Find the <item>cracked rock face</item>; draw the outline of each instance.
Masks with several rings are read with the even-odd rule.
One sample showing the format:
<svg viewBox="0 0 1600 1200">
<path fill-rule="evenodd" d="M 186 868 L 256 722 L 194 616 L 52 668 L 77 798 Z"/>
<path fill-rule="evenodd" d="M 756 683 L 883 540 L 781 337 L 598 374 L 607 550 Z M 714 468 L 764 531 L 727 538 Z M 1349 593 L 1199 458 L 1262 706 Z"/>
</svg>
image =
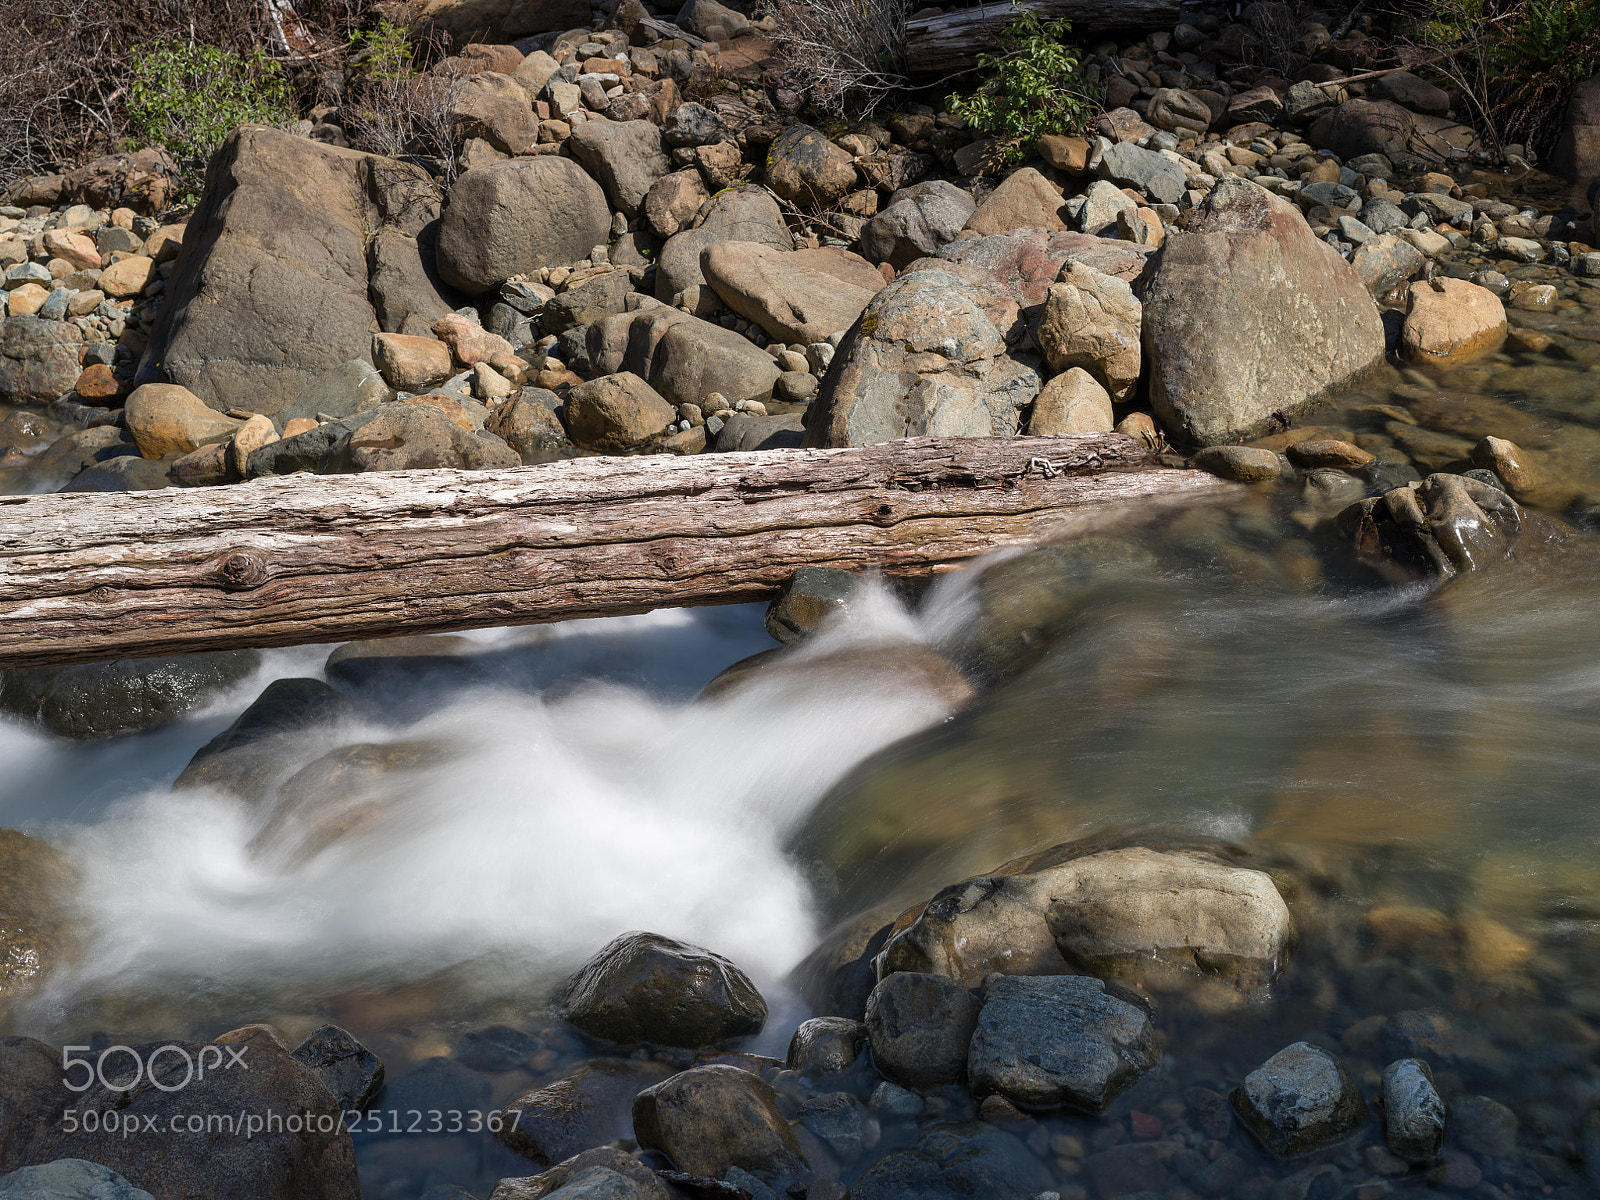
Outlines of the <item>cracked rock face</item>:
<svg viewBox="0 0 1600 1200">
<path fill-rule="evenodd" d="M 1353 1135 L 1367 1121 L 1367 1108 L 1353 1080 L 1340 1062 L 1322 1048 L 1300 1041 L 1278 1052 L 1249 1075 L 1230 1097 L 1234 1108 L 1243 1123 L 1271 1151 L 1283 1157 L 1296 1157 L 1339 1142 Z"/>
<path fill-rule="evenodd" d="M 1064 1106 L 1097 1114 L 1159 1062 L 1161 1054 L 1147 1010 L 1108 993 L 1102 981 L 1082 976 L 1006 976 L 991 984 L 969 1048 L 968 1078 L 975 1096 L 998 1093 L 1022 1108 L 1046 1109 Z"/>
</svg>

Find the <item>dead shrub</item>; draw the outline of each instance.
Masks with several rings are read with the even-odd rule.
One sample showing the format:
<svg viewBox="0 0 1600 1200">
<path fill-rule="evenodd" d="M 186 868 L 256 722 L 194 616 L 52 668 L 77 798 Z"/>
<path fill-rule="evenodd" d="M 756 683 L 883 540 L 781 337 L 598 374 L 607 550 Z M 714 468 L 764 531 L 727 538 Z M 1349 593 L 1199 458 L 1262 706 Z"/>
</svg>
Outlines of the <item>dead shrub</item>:
<svg viewBox="0 0 1600 1200">
<path fill-rule="evenodd" d="M 770 5 L 776 26 L 772 36 L 789 79 L 794 81 L 809 103 L 822 112 L 836 116 L 865 116 L 909 85 L 905 67 L 906 20 L 911 6 L 906 0 L 771 0 Z"/>
</svg>

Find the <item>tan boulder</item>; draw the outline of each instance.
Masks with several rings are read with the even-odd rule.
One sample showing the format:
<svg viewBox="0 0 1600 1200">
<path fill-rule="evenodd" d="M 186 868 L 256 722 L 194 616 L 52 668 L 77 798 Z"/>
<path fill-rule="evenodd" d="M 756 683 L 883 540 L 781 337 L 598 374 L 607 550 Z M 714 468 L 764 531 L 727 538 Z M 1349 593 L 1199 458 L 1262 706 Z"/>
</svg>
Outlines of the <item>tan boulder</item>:
<svg viewBox="0 0 1600 1200">
<path fill-rule="evenodd" d="M 568 393 L 565 404 L 567 428 L 574 443 L 593 450 L 623 450 L 640 445 L 663 433 L 676 419 L 676 410 L 642 378 L 630 372 L 622 372 L 593 380 L 575 387 Z"/>
<path fill-rule="evenodd" d="M 115 299 L 135 298 L 142 293 L 153 277 L 156 265 L 153 259 L 143 256 L 130 256 L 111 265 L 101 272 L 98 289 Z"/>
<path fill-rule="evenodd" d="M 966 223 L 966 228 L 982 234 L 1005 234 L 1021 229 L 1064 230 L 1066 226 L 1063 216 L 1064 201 L 1061 191 L 1035 169 L 1025 167 L 1008 176 L 977 208 Z"/>
<path fill-rule="evenodd" d="M 1408 289 L 1409 307 L 1402 333 L 1402 345 L 1408 357 L 1430 359 L 1464 359 L 1495 352 L 1504 340 L 1507 324 L 1504 307 L 1492 291 L 1464 280 L 1442 277 L 1431 282 L 1412 283 Z"/>
<path fill-rule="evenodd" d="M 706 280 L 729 308 L 760 325 L 769 336 L 787 343 L 811 344 L 850 327 L 886 283 L 879 269 L 857 255 L 835 247 L 786 252 L 755 242 L 724 242 L 711 245 L 702 254 L 701 267 Z"/>
<path fill-rule="evenodd" d="M 1104 386 L 1114 400 L 1125 399 L 1138 381 L 1142 362 L 1141 337 L 1142 306 L 1127 282 L 1073 261 L 1062 268 L 1061 281 L 1050 286 L 1036 337 L 1052 368 L 1059 372 L 1074 367 L 1084 367 Z"/>
<path fill-rule="evenodd" d="M 160 226 L 146 241 L 143 253 L 159 264 L 175 259 L 182 247 L 186 226 L 182 224 Z"/>
<path fill-rule="evenodd" d="M 26 283 L 12 290 L 7 296 L 7 315 L 16 316 L 36 314 L 43 306 L 50 294 L 48 290 L 36 283 Z"/>
<path fill-rule="evenodd" d="M 127 427 L 144 459 L 159 459 L 175 451 L 186 455 L 204 445 L 227 441 L 245 422 L 224 415 L 209 407 L 188 389 L 178 385 L 151 383 L 137 388 L 128 398 L 125 409 Z"/>
<path fill-rule="evenodd" d="M 385 381 L 399 390 L 417 392 L 444 380 L 451 374 L 452 358 L 450 347 L 442 341 L 432 338 L 379 332 L 373 339 L 373 354 L 377 366 Z"/>
<path fill-rule="evenodd" d="M 487 362 L 497 354 L 511 354 L 515 351 L 506 339 L 490 332 L 468 318 L 455 313 L 450 313 L 438 319 L 432 327 L 433 333 L 445 343 L 453 353 L 456 360 L 464 366 L 471 366 L 479 362 Z"/>
<path fill-rule="evenodd" d="M 66 260 L 77 270 L 98 269 L 101 264 L 101 256 L 93 238 L 79 231 L 63 228 L 57 228 L 44 232 L 43 245 L 49 256 Z"/>
<path fill-rule="evenodd" d="M 1113 429 L 1114 419 L 1111 397 L 1095 378 L 1080 367 L 1073 367 L 1048 381 L 1034 402 L 1026 433 L 1034 435 L 1058 435 L 1108 432 Z"/>
<path fill-rule="evenodd" d="M 1076 175 L 1084 175 L 1087 171 L 1087 163 L 1091 148 L 1087 138 L 1052 134 L 1045 134 L 1038 139 L 1035 149 L 1040 158 L 1052 167 Z"/>
</svg>

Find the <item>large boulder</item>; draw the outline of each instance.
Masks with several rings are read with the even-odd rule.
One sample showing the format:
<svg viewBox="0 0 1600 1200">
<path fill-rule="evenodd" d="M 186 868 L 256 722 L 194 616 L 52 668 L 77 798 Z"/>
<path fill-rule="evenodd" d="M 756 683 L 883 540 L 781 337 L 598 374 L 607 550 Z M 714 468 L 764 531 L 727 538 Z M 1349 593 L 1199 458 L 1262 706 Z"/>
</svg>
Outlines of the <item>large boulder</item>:
<svg viewBox="0 0 1600 1200">
<path fill-rule="evenodd" d="M 338 472 L 358 472 L 450 468 L 476 470 L 522 466 L 521 457 L 504 442 L 488 432 L 465 430 L 437 407 L 424 402 L 384 405 L 375 416 L 345 436 Z"/>
<path fill-rule="evenodd" d="M 1055 231 L 1067 229 L 1063 216 L 1065 202 L 1061 191 L 1034 168 L 1025 167 L 1012 173 L 977 206 L 968 219 L 965 227 L 982 235 L 1005 234 L 1024 229 Z"/>
<path fill-rule="evenodd" d="M 16 1165 L 38 1165 L 70 1157 L 103 1165 L 162 1200 L 359 1200 L 361 1195 L 352 1145 L 337 1101 L 312 1071 L 278 1048 L 258 1043 L 245 1048 L 244 1069 L 208 1069 L 202 1077 L 194 1067 L 202 1051 L 215 1055 L 215 1048 L 184 1042 L 136 1044 L 129 1048 L 146 1066 L 150 1086 L 129 1088 L 96 1084 L 79 1095 L 62 1090 L 59 1077 L 42 1099 L 55 1115 L 29 1141 Z M 68 1103 L 82 1111 L 97 1111 L 105 1117 L 93 1128 L 59 1118 Z M 118 1054 L 121 1064 L 105 1061 L 112 1085 L 131 1075 L 131 1056 Z M 268 1127 L 269 1112 L 284 1118 Z"/>
<path fill-rule="evenodd" d="M 4 1013 L 9 1003 L 36 989 L 59 962 L 68 948 L 70 932 L 67 921 L 72 875 L 67 859 L 59 850 L 17 831 L 0 828 L 0 1013 Z M 8 1102 L 4 1083 L 0 1081 L 0 1169 L 4 1169 Z M 4 1050 L 0 1047 L 0 1066 L 12 1069 Z"/>
<path fill-rule="evenodd" d="M 605 375 L 627 370 L 643 378 L 671 404 L 700 403 L 712 392 L 720 393 L 732 404 L 740 400 L 768 398 L 780 373 L 772 357 L 732 330 L 670 308 L 661 307 L 613 316 L 588 327 L 585 342 L 593 374 Z"/>
<path fill-rule="evenodd" d="M 34 404 L 47 404 L 72 390 L 83 370 L 78 358 L 82 345 L 82 334 L 77 326 L 66 322 L 46 320 L 30 314 L 6 317 L 0 324 L 0 400 Z"/>
<path fill-rule="evenodd" d="M 613 205 L 631 219 L 638 214 L 651 187 L 673 169 L 664 149 L 660 127 L 648 120 L 628 121 L 589 121 L 576 126 L 566 144 L 573 154 L 602 184 Z"/>
<path fill-rule="evenodd" d="M 807 446 L 863 446 L 910 436 L 1011 436 L 1018 431 L 1021 412 L 1038 393 L 1043 383 L 1035 366 L 1007 354 L 1006 340 L 986 313 L 982 295 L 949 269 L 923 269 L 907 273 L 877 295 L 840 345 L 809 417 Z"/>
<path fill-rule="evenodd" d="M 516 0 L 424 0 L 412 17 L 412 27 L 423 32 L 436 31 L 446 37 L 453 48 L 459 49 L 473 42 L 506 43 L 534 34 L 589 26 L 590 14 L 586 0 L 545 0 L 535 5 Z"/>
<path fill-rule="evenodd" d="M 159 727 L 173 722 L 219 692 L 242 681 L 260 665 L 259 651 L 237 650 L 148 659 L 124 659 L 111 662 L 11 670 L 0 673 L 0 710 L 28 719 L 62 737 L 92 739 Z"/>
<path fill-rule="evenodd" d="M 785 252 L 758 243 L 724 242 L 710 246 L 702 253 L 702 271 L 707 281 L 729 308 L 761 326 L 768 336 L 784 343 L 808 345 L 849 329 L 885 283 L 880 272 L 860 256 L 832 247 Z"/>
<path fill-rule="evenodd" d="M 589 1035 L 620 1044 L 647 1042 L 694 1049 L 761 1030 L 768 1012 L 764 1001 L 747 976 L 732 962 L 707 950 L 655 934 L 636 932 L 622 935 L 604 947 L 568 979 L 557 1002 L 564 1018 Z"/>
<path fill-rule="evenodd" d="M 852 156 L 814 128 L 796 123 L 787 129 L 771 144 L 766 163 L 766 182 L 776 195 L 795 204 L 814 207 L 827 207 L 836 203 L 856 186 L 858 175 Z"/>
<path fill-rule="evenodd" d="M 719 299 L 707 287 L 701 267 L 702 252 L 709 246 L 726 241 L 751 242 L 783 250 L 793 249 L 793 240 L 777 203 L 764 188 L 750 187 L 717 193 L 701 208 L 694 226 L 670 237 L 659 254 L 654 295 L 667 304 L 676 304 L 697 315 L 704 315 L 717 309 Z"/>
<path fill-rule="evenodd" d="M 576 162 L 556 156 L 522 157 L 469 171 L 452 184 L 436 247 L 438 272 L 443 281 L 469 295 L 482 295 L 512 276 L 537 271 L 540 267 L 566 265 L 587 257 L 595 246 L 608 243 L 612 218 L 603 190 Z"/>
<path fill-rule="evenodd" d="M 218 410 L 241 408 L 273 416 L 326 370 L 367 354 L 377 323 L 369 297 L 366 245 L 373 232 L 388 225 L 414 236 L 432 216 L 431 186 L 421 169 L 378 156 L 343 149 L 275 129 L 250 126 L 232 133 L 210 161 L 205 198 L 191 221 L 140 371 L 139 382 L 159 381 L 161 373 Z"/>
<path fill-rule="evenodd" d="M 991 972 L 1045 975 L 1075 970 L 1142 985 L 1181 989 L 1202 978 L 1225 982 L 1243 994 L 1255 994 L 1269 984 L 1283 965 L 1295 939 L 1292 917 L 1269 875 L 1199 850 L 1158 850 L 1138 845 L 1086 853 L 1082 846 L 1067 843 L 1025 861 L 1015 873 L 971 879 L 940 891 L 911 923 L 888 938 L 881 953 L 879 970 L 927 972 L 974 986 Z"/>
<path fill-rule="evenodd" d="M 889 263 L 897 271 L 920 257 L 931 255 L 958 236 L 975 211 L 976 205 L 971 195 L 947 181 L 935 180 L 913 185 L 895 192 L 888 205 L 867 222 L 860 236 L 861 252 L 872 261 Z"/>
<path fill-rule="evenodd" d="M 1171 437 L 1190 444 L 1214 445 L 1261 432 L 1278 418 L 1293 418 L 1328 392 L 1382 361 L 1386 339 L 1377 307 L 1358 275 L 1332 247 L 1316 238 L 1295 206 L 1240 178 L 1223 179 L 1183 227 L 1170 235 L 1143 291 L 1143 341 L 1149 365 L 1151 405 Z"/>
<path fill-rule="evenodd" d="M 595 379 L 572 388 L 565 400 L 565 416 L 568 433 L 576 445 L 596 451 L 620 451 L 641 445 L 663 434 L 676 419 L 676 411 L 646 381 L 635 374 L 624 371 Z"/>
<path fill-rule="evenodd" d="M 1394 102 L 1354 99 L 1340 105 L 1319 118 L 1311 125 L 1308 136 L 1313 145 L 1330 150 L 1344 160 L 1374 153 L 1385 154 L 1392 158 L 1402 157 L 1416 126 L 1416 116 Z"/>
<path fill-rule="evenodd" d="M 126 424 L 144 458 L 159 459 L 172 452 L 187 454 L 204 445 L 227 441 L 244 422 L 225 416 L 206 404 L 185 387 L 171 384 L 148 383 L 139 387 L 128 397 L 125 408 Z"/>
</svg>

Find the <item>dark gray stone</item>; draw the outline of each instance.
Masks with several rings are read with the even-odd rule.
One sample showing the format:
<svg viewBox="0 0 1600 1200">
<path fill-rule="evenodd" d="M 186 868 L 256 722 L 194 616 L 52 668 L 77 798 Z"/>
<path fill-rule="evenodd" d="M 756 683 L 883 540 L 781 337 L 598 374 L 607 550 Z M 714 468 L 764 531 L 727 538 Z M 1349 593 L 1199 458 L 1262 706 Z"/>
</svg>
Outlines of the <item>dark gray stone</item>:
<svg viewBox="0 0 1600 1200">
<path fill-rule="evenodd" d="M 605 946 L 568 979 L 557 1002 L 562 1017 L 587 1034 L 620 1044 L 648 1042 L 694 1049 L 761 1030 L 768 1008 L 749 978 L 732 962 L 709 951 L 649 932 L 626 933 Z"/>
<path fill-rule="evenodd" d="M 989 1129 L 966 1138 L 950 1130 L 935 1130 L 924 1137 L 915 1150 L 890 1153 L 863 1172 L 850 1189 L 851 1200 L 1022 1200 L 1052 1188 L 1050 1172 L 1018 1139 L 1000 1130 Z"/>
<path fill-rule="evenodd" d="M 60 491 L 67 492 L 91 492 L 102 493 L 131 491 L 160 490 L 171 486 L 168 463 L 124 455 L 110 458 L 85 468 L 73 477 Z"/>
<path fill-rule="evenodd" d="M 961 1082 L 966 1069 L 969 1043 L 977 1026 L 982 1001 L 951 978 L 921 973 L 897 972 L 884 978 L 873 990 L 867 1002 L 865 1021 L 876 1067 L 888 1078 L 906 1087 L 919 1089 Z"/>
<path fill-rule="evenodd" d="M 274 680 L 230 726 L 201 748 L 174 782 L 174 790 L 190 787 L 208 787 L 256 800 L 264 795 L 275 777 L 285 772 L 290 764 L 282 759 L 280 737 L 290 737 L 305 729 L 332 723 L 347 714 L 345 699 L 319 679 L 293 678 Z"/>
<path fill-rule="evenodd" d="M 801 447 L 805 428 L 798 414 L 759 416 L 753 414 L 735 413 L 728 417 L 716 437 L 714 450 L 718 452 L 764 450 Z"/>
<path fill-rule="evenodd" d="M 1407 1162 L 1419 1164 L 1433 1162 L 1442 1153 L 1446 1132 L 1446 1109 L 1435 1085 L 1432 1070 L 1425 1061 L 1418 1059 L 1404 1059 L 1391 1063 L 1384 1071 L 1382 1077 L 1383 1106 L 1387 1143 L 1391 1152 Z"/>
<path fill-rule="evenodd" d="M 863 1148 L 863 1112 L 853 1096 L 846 1092 L 832 1092 L 810 1097 L 800 1104 L 799 1115 L 802 1125 L 822 1140 L 837 1157 L 846 1162 L 859 1158 Z"/>
<path fill-rule="evenodd" d="M 133 659 L 59 667 L 15 669 L 0 673 L 0 709 L 32 721 L 60 736 L 78 739 L 92 739 L 150 729 L 172 723 L 221 690 L 239 683 L 260 665 L 260 653 L 254 650 L 210 652 L 165 658 Z"/>
<path fill-rule="evenodd" d="M 970 1086 L 977 1097 L 998 1093 L 1022 1108 L 1044 1109 L 1066 1106 L 1098 1113 L 1160 1061 L 1161 1054 L 1147 1010 L 1109 994 L 1100 980 L 1085 976 L 1005 976 L 990 985 L 970 1047 L 967 1067 Z"/>
<path fill-rule="evenodd" d="M 1367 1108 L 1357 1087 L 1342 1064 L 1328 1052 L 1307 1042 L 1298 1042 L 1280 1051 L 1247 1076 L 1242 1086 L 1231 1092 L 1230 1101 L 1243 1124 L 1270 1150 L 1283 1157 L 1295 1157 L 1344 1141 L 1360 1129 L 1367 1119 Z"/>
<path fill-rule="evenodd" d="M 326 1024 L 313 1031 L 291 1054 L 294 1058 L 315 1072 L 338 1101 L 341 1111 L 351 1113 L 363 1111 L 384 1085 L 385 1069 L 381 1060 L 346 1031 L 333 1024 Z"/>
</svg>

